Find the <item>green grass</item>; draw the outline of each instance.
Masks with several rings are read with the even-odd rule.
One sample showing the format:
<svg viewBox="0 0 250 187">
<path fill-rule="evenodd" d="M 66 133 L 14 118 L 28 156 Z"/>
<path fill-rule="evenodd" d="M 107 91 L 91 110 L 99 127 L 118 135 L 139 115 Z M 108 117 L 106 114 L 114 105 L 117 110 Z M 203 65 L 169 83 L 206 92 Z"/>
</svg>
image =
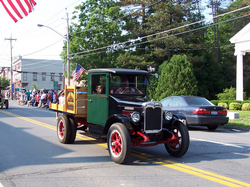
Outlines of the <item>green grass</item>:
<svg viewBox="0 0 250 187">
<path fill-rule="evenodd" d="M 228 125 L 227 123 L 225 126 L 232 126 L 237 127 L 246 128 L 250 129 L 250 111 L 244 111 L 232 110 L 228 110 L 228 112 L 238 112 L 240 116 L 240 118 L 233 119 L 229 119 Z"/>
</svg>

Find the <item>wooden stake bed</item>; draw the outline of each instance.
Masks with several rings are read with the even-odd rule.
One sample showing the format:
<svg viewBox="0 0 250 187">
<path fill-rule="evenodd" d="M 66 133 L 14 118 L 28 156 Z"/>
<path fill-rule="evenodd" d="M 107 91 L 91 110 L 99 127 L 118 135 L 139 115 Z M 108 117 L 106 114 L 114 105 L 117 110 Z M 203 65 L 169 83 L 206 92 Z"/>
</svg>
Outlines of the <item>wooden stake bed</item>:
<svg viewBox="0 0 250 187">
<path fill-rule="evenodd" d="M 67 87 L 67 85 L 65 85 L 64 95 L 65 99 L 65 104 L 61 105 L 57 103 L 50 103 L 50 109 L 59 112 L 68 113 L 72 114 L 77 117 L 81 117 L 86 118 L 87 116 L 87 87 L 81 87 L 75 86 Z"/>
</svg>

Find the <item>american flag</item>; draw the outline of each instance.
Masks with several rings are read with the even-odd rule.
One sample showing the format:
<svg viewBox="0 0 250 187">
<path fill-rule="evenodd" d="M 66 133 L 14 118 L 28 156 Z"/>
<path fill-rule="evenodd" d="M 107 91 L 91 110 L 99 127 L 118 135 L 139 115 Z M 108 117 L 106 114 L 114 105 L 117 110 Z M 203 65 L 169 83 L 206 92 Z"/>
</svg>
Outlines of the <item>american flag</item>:
<svg viewBox="0 0 250 187">
<path fill-rule="evenodd" d="M 80 78 L 80 77 L 85 70 L 81 65 L 77 65 L 75 69 L 72 73 L 73 79 L 74 81 Z"/>
<path fill-rule="evenodd" d="M 26 16 L 33 11 L 33 8 L 36 4 L 37 3 L 33 0 L 0 0 L 0 1 L 11 18 L 16 22 L 20 19 L 21 19 Z"/>
</svg>

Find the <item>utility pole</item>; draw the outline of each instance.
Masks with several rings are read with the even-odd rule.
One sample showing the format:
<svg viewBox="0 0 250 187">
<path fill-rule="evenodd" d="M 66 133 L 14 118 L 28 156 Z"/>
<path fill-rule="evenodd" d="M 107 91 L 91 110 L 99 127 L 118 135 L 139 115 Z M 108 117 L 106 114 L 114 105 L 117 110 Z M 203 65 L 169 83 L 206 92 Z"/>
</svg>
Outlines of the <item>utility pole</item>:
<svg viewBox="0 0 250 187">
<path fill-rule="evenodd" d="M 70 48 L 69 43 L 69 22 L 67 9 L 66 7 L 67 22 L 67 74 L 68 86 L 70 86 L 70 61 L 69 50 L 70 52 L 69 46 Z"/>
<path fill-rule="evenodd" d="M 13 74 L 12 59 L 12 47 L 13 49 L 12 44 L 12 40 L 18 40 L 16 39 L 12 39 L 12 35 L 11 34 L 10 38 L 5 38 L 5 40 L 10 40 L 10 46 L 11 52 L 10 50 L 11 54 L 11 79 L 10 77 L 11 81 L 10 87 L 11 91 L 11 100 L 13 100 L 12 83 L 13 85 Z"/>
</svg>

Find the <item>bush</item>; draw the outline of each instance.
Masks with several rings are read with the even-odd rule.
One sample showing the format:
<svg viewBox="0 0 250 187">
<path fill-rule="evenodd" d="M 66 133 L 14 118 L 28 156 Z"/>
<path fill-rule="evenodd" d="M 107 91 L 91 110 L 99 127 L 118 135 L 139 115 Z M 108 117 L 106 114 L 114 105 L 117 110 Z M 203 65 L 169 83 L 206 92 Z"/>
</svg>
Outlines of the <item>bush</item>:
<svg viewBox="0 0 250 187">
<path fill-rule="evenodd" d="M 217 100 L 210 100 L 210 102 L 217 106 L 219 101 Z"/>
<path fill-rule="evenodd" d="M 241 104 L 237 102 L 231 102 L 229 105 L 229 110 L 241 110 Z"/>
<path fill-rule="evenodd" d="M 226 103 L 218 103 L 219 104 L 216 106 L 221 106 L 227 108 L 228 110 L 228 104 Z"/>
<path fill-rule="evenodd" d="M 250 103 L 244 103 L 242 106 L 242 111 L 250 111 Z"/>
<path fill-rule="evenodd" d="M 223 90 L 223 93 L 220 93 L 216 95 L 219 100 L 232 100 L 236 98 L 236 88 L 232 88 L 232 87 L 229 89 L 227 88 Z"/>
<path fill-rule="evenodd" d="M 228 105 L 230 105 L 232 103 L 240 103 L 242 106 L 241 102 L 243 101 L 232 100 L 228 100 Z"/>
</svg>

